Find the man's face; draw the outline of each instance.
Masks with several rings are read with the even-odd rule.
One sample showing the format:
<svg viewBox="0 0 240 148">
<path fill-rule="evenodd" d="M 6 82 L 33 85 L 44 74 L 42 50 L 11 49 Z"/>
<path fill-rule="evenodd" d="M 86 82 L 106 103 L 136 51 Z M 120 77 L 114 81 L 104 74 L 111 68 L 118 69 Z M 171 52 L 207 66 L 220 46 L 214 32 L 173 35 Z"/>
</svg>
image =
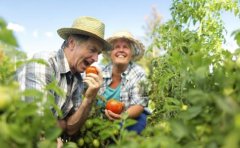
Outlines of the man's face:
<svg viewBox="0 0 240 148">
<path fill-rule="evenodd" d="M 72 57 L 70 60 L 70 68 L 73 73 L 78 72 L 80 73 L 85 71 L 85 69 L 93 63 L 98 61 L 98 56 L 101 52 L 103 47 L 102 43 L 98 40 L 90 37 L 87 41 L 81 43 L 73 42 L 75 43 L 73 47 L 72 56 Z"/>
<path fill-rule="evenodd" d="M 111 52 L 111 59 L 114 64 L 119 65 L 128 65 L 132 58 L 133 54 L 132 53 L 132 49 L 131 51 L 130 45 L 128 41 L 124 39 L 119 39 L 115 41 L 114 40 L 113 48 Z"/>
</svg>

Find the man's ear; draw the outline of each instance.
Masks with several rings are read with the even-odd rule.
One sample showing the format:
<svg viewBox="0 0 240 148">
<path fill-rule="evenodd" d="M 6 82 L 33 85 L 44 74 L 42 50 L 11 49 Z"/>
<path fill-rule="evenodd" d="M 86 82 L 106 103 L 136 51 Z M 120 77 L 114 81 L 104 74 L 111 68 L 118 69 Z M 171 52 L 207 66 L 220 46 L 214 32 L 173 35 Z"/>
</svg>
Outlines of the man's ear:
<svg viewBox="0 0 240 148">
<path fill-rule="evenodd" d="M 76 43 L 73 37 L 71 36 L 69 36 L 68 40 L 68 44 L 70 49 L 73 50 L 76 44 Z"/>
</svg>

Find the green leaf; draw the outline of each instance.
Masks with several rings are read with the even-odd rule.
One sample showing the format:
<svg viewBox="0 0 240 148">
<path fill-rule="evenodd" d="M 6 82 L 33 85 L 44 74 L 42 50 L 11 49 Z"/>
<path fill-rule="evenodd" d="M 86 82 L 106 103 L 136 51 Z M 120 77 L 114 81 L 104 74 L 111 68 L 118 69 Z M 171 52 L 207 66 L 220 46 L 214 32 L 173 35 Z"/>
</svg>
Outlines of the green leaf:
<svg viewBox="0 0 240 148">
<path fill-rule="evenodd" d="M 181 105 L 181 103 L 178 99 L 169 97 L 165 97 L 167 98 L 165 100 L 167 104 Z"/>
<path fill-rule="evenodd" d="M 17 114 L 17 118 L 24 118 L 32 116 L 36 116 L 40 115 L 38 113 L 39 108 L 38 107 L 35 103 L 26 103 L 26 105 L 18 110 Z"/>
<path fill-rule="evenodd" d="M 214 98 L 215 100 L 219 108 L 220 108 L 224 111 L 231 114 L 234 114 L 235 112 L 236 111 L 234 105 L 233 107 L 233 103 L 232 105 L 228 100 L 227 102 L 227 98 L 215 97 Z"/>
<path fill-rule="evenodd" d="M 7 24 L 1 17 L 0 19 L 0 41 L 2 41 L 6 43 L 7 44 L 12 45 L 17 47 L 18 45 L 17 41 L 12 31 L 12 30 L 7 29 Z"/>
<path fill-rule="evenodd" d="M 57 139 L 57 137 L 59 137 L 61 133 L 62 132 L 60 128 L 56 127 L 52 127 L 48 129 L 46 129 L 45 134 L 46 139 L 53 140 Z"/>
<path fill-rule="evenodd" d="M 38 144 L 38 147 L 41 148 L 54 148 L 55 147 L 56 148 L 57 146 L 57 145 L 56 141 L 51 141 L 47 139 L 42 141 L 41 140 Z"/>
<path fill-rule="evenodd" d="M 99 132 L 99 135 L 102 140 L 104 140 L 112 136 L 112 131 L 108 130 L 103 130 Z"/>
<path fill-rule="evenodd" d="M 64 144 L 63 148 L 78 148 L 77 144 L 73 142 L 68 142 Z"/>
<path fill-rule="evenodd" d="M 43 97 L 43 93 L 38 90 L 34 89 L 27 89 L 25 90 L 24 90 L 22 94 L 23 94 L 23 96 L 29 97 L 42 98 Z"/>
<path fill-rule="evenodd" d="M 58 82 L 55 80 L 53 81 L 46 86 L 45 88 L 46 90 L 50 90 L 54 91 L 57 95 L 62 96 L 66 95 L 65 94 L 63 90 L 58 86 Z"/>
<path fill-rule="evenodd" d="M 134 125 L 137 121 L 133 119 L 127 118 L 129 119 L 126 119 L 123 125 L 123 128 L 125 128 L 129 126 Z"/>
<path fill-rule="evenodd" d="M 10 137 L 18 144 L 23 144 L 27 143 L 28 139 L 29 140 L 27 136 L 23 136 L 23 133 L 20 126 L 17 124 L 10 124 L 9 127 L 10 133 L 11 131 Z"/>
<path fill-rule="evenodd" d="M 189 109 L 183 112 L 181 112 L 180 117 L 184 119 L 184 120 L 188 120 L 192 119 L 197 116 L 202 112 L 202 107 L 200 106 L 192 106 L 194 107 L 189 107 Z"/>
<path fill-rule="evenodd" d="M 240 143 L 239 132 L 237 131 L 231 131 L 226 137 L 224 141 L 224 143 L 223 148 L 239 148 L 239 141 Z"/>
<path fill-rule="evenodd" d="M 233 31 L 231 35 L 232 36 L 234 36 L 234 38 L 236 41 L 239 47 L 240 45 L 240 29 Z"/>
<path fill-rule="evenodd" d="M 188 137 L 186 136 L 190 133 L 188 133 L 188 129 L 181 121 L 177 120 L 173 121 L 170 122 L 172 133 L 178 138 L 176 139 L 180 140 L 185 137 Z"/>
</svg>

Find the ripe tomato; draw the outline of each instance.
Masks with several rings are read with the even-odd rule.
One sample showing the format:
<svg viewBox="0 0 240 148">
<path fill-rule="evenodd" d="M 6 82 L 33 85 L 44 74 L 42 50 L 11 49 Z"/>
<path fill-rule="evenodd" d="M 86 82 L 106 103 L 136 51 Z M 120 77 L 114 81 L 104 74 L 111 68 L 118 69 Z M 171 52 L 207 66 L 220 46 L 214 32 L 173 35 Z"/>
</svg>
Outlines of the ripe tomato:
<svg viewBox="0 0 240 148">
<path fill-rule="evenodd" d="M 115 113 L 118 114 L 120 114 L 122 111 L 124 106 L 123 103 L 113 99 L 109 99 L 111 100 L 107 101 L 106 105 L 106 109 L 109 110 L 110 110 Z"/>
<path fill-rule="evenodd" d="M 92 73 L 97 74 L 98 74 L 97 68 L 94 66 L 90 66 L 86 68 L 86 74 Z"/>
</svg>

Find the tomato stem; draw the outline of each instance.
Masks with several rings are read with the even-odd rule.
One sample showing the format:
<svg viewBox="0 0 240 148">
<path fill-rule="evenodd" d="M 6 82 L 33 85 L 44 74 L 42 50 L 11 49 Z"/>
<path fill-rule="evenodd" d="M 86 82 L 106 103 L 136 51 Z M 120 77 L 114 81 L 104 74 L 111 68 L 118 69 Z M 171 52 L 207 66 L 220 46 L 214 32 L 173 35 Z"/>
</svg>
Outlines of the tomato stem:
<svg viewBox="0 0 240 148">
<path fill-rule="evenodd" d="M 101 100 L 105 103 L 107 102 L 107 100 L 104 96 L 98 95 L 97 94 L 97 98 Z"/>
</svg>

